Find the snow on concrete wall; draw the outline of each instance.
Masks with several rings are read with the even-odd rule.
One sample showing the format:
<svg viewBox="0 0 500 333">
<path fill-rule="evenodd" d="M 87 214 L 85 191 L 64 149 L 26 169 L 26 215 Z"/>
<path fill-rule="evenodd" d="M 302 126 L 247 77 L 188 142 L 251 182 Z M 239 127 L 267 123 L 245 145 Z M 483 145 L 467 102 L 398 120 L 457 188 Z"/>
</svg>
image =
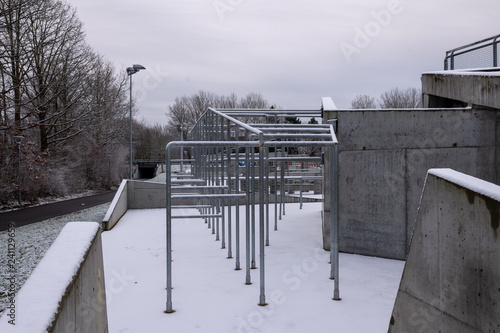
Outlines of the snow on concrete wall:
<svg viewBox="0 0 500 333">
<path fill-rule="evenodd" d="M 500 186 L 448 169 L 429 170 L 422 196 L 410 250 L 390 322 L 389 332 L 500 332 L 500 243 Z"/>
<path fill-rule="evenodd" d="M 16 296 L 13 308 L 8 310 L 0 319 L 0 332 L 4 333 L 13 332 L 26 332 L 35 333 L 48 331 L 53 332 L 73 332 L 77 326 L 80 332 L 94 332 L 98 333 L 107 332 L 106 302 L 104 284 L 104 277 L 99 224 L 94 222 L 71 222 L 66 225 Z"/>
</svg>

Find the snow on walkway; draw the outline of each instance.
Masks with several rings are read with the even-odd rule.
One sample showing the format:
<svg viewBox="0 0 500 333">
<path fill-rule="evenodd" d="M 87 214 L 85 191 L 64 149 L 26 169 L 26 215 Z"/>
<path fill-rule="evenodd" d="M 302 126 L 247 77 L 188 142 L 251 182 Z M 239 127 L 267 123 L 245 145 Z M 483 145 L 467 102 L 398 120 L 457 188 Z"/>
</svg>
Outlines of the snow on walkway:
<svg viewBox="0 0 500 333">
<path fill-rule="evenodd" d="M 288 204 L 285 217 L 279 223 L 279 231 L 271 231 L 271 246 L 266 248 L 266 307 L 259 307 L 259 269 L 252 270 L 252 285 L 245 285 L 245 252 L 242 233 L 241 263 L 243 270 L 234 271 L 234 259 L 226 259 L 227 253 L 201 219 L 173 220 L 173 307 L 176 312 L 171 314 L 162 313 L 166 307 L 165 274 L 165 209 L 128 211 L 112 231 L 102 233 L 107 294 L 109 333 L 128 332 L 201 332 L 205 333 L 220 332 L 288 332 L 323 332 L 327 330 L 344 333 L 355 332 L 387 332 L 392 309 L 405 262 L 345 254 L 340 254 L 340 294 L 343 301 L 332 301 L 333 281 L 329 279 L 329 253 L 321 249 L 321 203 L 309 203 L 301 211 L 298 204 Z M 174 215 L 193 214 L 194 210 L 176 210 Z M 257 263 L 259 263 L 257 237 Z"/>
</svg>

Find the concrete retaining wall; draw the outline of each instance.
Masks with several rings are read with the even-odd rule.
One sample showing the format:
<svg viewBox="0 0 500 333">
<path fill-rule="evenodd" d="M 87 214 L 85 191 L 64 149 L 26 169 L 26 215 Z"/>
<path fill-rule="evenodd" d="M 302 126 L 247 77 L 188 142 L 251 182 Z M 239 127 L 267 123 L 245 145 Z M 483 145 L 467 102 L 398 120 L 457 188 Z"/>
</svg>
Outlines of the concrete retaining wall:
<svg viewBox="0 0 500 333">
<path fill-rule="evenodd" d="M 102 226 L 103 230 L 111 230 L 125 213 L 129 209 L 145 209 L 166 208 L 166 184 L 139 181 L 123 180 L 109 208 L 105 217 L 102 222 Z"/>
<path fill-rule="evenodd" d="M 122 182 L 114 197 L 102 222 L 102 230 L 111 230 L 114 226 L 125 213 L 128 208 L 128 200 L 127 196 L 128 192 L 128 188 L 127 184 L 128 180 L 122 180 Z"/>
<path fill-rule="evenodd" d="M 138 181 L 128 181 L 127 184 L 128 188 L 127 193 L 127 197 L 128 209 L 145 209 L 166 208 L 166 184 Z"/>
<path fill-rule="evenodd" d="M 389 327 L 389 332 L 500 332 L 500 233 L 500 187 L 464 175 L 452 170 L 430 170 L 424 189 L 409 253 L 402 278 Z"/>
<path fill-rule="evenodd" d="M 497 183 L 499 169 L 497 165 L 498 136 L 497 125 L 500 117 L 497 111 L 475 107 L 462 109 L 340 110 L 324 112 L 324 121 L 331 119 L 338 119 L 339 158 L 339 190 L 340 250 L 346 252 L 398 259 L 405 259 L 416 216 L 418 204 L 427 170 L 433 168 L 453 168 L 465 173 Z M 329 238 L 328 225 L 324 225 L 324 248 L 329 250 Z M 329 221 L 329 209 L 324 210 L 324 221 Z M 325 174 L 325 184 L 329 183 Z"/>
<path fill-rule="evenodd" d="M 491 69 L 477 70 L 464 70 L 446 71 L 426 73 L 422 74 L 422 92 L 424 96 L 424 106 L 435 107 L 447 107 L 461 102 L 464 103 L 485 106 L 491 108 L 500 109 L 500 69 L 496 68 Z"/>
<path fill-rule="evenodd" d="M 154 209 L 166 207 L 166 184 L 150 182 L 123 180 L 102 222 L 102 230 L 111 230 L 118 222 L 128 209 Z M 196 199 L 183 199 L 174 201 L 174 205 L 196 205 Z M 295 196 L 285 196 L 285 203 L 300 202 L 300 198 Z M 176 191 L 174 186 L 173 193 L 192 193 L 196 191 L 196 188 L 190 189 L 185 189 Z M 311 198 L 303 197 L 302 202 L 317 202 L 322 200 Z M 275 202 L 275 195 L 270 195 L 270 202 Z M 244 204 L 246 200 L 242 199 L 239 204 Z M 256 203 L 258 203 L 258 195 L 256 195 Z"/>
<path fill-rule="evenodd" d="M 101 236 L 99 224 L 92 222 L 73 222 L 66 225 L 40 262 L 17 294 L 14 305 L 15 325 L 7 322 L 13 318 L 7 315 L 13 312 L 8 313 L 0 318 L 0 332 L 4 333 L 13 332 L 21 332 L 40 333 L 44 332 L 65 333 L 77 332 L 86 333 L 107 333 L 108 329 Z"/>
</svg>

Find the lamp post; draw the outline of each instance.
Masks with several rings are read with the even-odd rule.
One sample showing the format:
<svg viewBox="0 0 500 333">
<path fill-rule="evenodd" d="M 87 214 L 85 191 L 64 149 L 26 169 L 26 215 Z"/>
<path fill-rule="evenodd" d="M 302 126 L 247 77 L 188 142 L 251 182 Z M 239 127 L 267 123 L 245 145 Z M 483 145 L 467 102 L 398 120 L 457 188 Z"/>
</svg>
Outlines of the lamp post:
<svg viewBox="0 0 500 333">
<path fill-rule="evenodd" d="M 18 201 L 19 207 L 21 204 L 21 167 L 20 169 L 21 161 L 21 143 L 24 139 L 24 137 L 22 136 L 14 136 L 13 138 L 16 143 L 17 143 L 18 147 Z"/>
<path fill-rule="evenodd" d="M 130 78 L 130 164 L 129 168 L 130 174 L 130 179 L 134 178 L 133 177 L 132 165 L 133 161 L 132 146 L 132 75 L 136 73 L 141 70 L 145 70 L 146 68 L 145 67 L 141 65 L 136 64 L 131 67 L 126 68 L 127 72 L 127 73 Z"/>
</svg>

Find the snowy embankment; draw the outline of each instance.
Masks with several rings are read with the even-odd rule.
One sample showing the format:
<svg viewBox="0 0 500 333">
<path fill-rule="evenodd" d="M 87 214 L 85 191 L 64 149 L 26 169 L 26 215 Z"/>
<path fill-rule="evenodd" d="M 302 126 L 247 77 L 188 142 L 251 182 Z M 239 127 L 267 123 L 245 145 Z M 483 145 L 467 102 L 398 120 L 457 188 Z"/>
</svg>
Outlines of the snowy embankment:
<svg viewBox="0 0 500 333">
<path fill-rule="evenodd" d="M 102 233 L 107 297 L 109 332 L 192 332 L 198 331 L 206 333 L 217 332 L 323 332 L 330 329 L 340 332 L 386 332 L 405 262 L 345 254 L 340 255 L 340 294 L 343 301 L 332 301 L 333 283 L 329 278 L 329 253 L 321 249 L 321 203 L 309 203 L 301 211 L 298 204 L 287 204 L 287 213 L 279 224 L 279 231 L 271 231 L 271 246 L 266 247 L 266 291 L 268 306 L 259 307 L 259 270 L 251 270 L 253 285 L 245 285 L 245 253 L 242 233 L 241 263 L 243 270 L 234 271 L 235 259 L 227 259 L 227 249 L 223 249 L 202 219 L 173 220 L 173 307 L 176 312 L 171 314 L 162 313 L 166 309 L 165 278 L 165 209 L 128 211 L 112 231 Z M 195 210 L 176 210 L 176 215 L 197 213 Z M 233 257 L 235 254 L 235 241 L 233 237 Z"/>
</svg>

